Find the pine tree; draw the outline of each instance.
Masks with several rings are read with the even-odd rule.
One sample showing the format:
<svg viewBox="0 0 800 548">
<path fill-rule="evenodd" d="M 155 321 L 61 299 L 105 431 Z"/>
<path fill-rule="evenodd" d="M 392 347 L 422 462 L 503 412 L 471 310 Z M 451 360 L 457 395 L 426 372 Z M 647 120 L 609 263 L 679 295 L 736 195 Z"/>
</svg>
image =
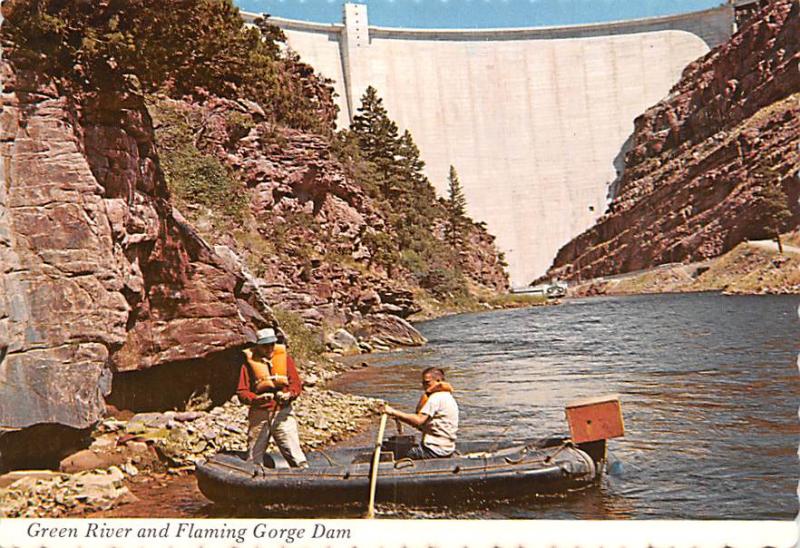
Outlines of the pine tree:
<svg viewBox="0 0 800 548">
<path fill-rule="evenodd" d="M 419 150 L 414 142 L 410 132 L 406 130 L 398 141 L 397 158 L 403 172 L 403 176 L 413 185 L 413 190 L 424 192 L 430 186 L 429 182 L 423 172 L 426 163 L 421 160 Z"/>
<path fill-rule="evenodd" d="M 399 172 L 396 158 L 399 154 L 398 127 L 389 117 L 381 99 L 373 87 L 369 86 L 362 97 L 358 113 L 353 119 L 351 126 L 351 132 L 356 136 L 363 158 L 375 164 L 378 179 L 377 183 L 384 196 L 388 198 L 397 190 L 396 185 Z"/>
<path fill-rule="evenodd" d="M 781 179 L 771 170 L 763 171 L 759 173 L 766 178 L 758 195 L 759 206 L 762 211 L 762 220 L 766 232 L 769 237 L 775 240 L 778 246 L 779 253 L 783 254 L 783 246 L 780 236 L 782 231 L 786 229 L 792 214 L 788 204 L 789 200 L 781 185 Z"/>
<path fill-rule="evenodd" d="M 448 198 L 446 202 L 447 214 L 447 225 L 446 229 L 447 239 L 453 247 L 457 247 L 462 238 L 466 219 L 466 200 L 455 168 L 451 164 L 448 179 Z"/>
<path fill-rule="evenodd" d="M 374 190 L 372 197 L 383 203 L 391 235 L 379 233 L 365 235 L 364 243 L 370 251 L 370 263 L 380 264 L 392 275 L 399 264 L 415 277 L 422 287 L 438 298 L 454 298 L 467 293 L 466 279 L 459 266 L 456 246 L 438 239 L 432 228 L 437 224 L 457 227 L 451 238 L 456 242 L 462 237 L 462 228 L 466 226 L 465 201 L 453 169 L 457 191 L 455 198 L 456 214 L 454 223 L 450 223 L 449 209 L 437 199 L 435 190 L 423 172 L 425 165 L 410 133 L 406 130 L 399 137 L 397 125 L 390 119 L 382 101 L 373 87 L 368 87 L 361 100 L 361 105 L 348 133 L 343 140 L 341 150 L 346 152 L 355 140 L 359 153 L 347 152 L 348 157 L 364 160 L 368 167 L 360 170 L 360 176 L 370 178 L 362 182 L 365 188 Z"/>
<path fill-rule="evenodd" d="M 436 217 L 442 215 L 436 209 L 437 204 L 435 191 L 423 171 L 425 164 L 420 157 L 419 151 L 409 131 L 405 131 L 398 141 L 398 159 L 400 175 L 403 192 L 398 201 L 400 207 L 406 215 L 405 224 L 410 225 L 415 225 L 426 230 L 430 230 Z"/>
</svg>

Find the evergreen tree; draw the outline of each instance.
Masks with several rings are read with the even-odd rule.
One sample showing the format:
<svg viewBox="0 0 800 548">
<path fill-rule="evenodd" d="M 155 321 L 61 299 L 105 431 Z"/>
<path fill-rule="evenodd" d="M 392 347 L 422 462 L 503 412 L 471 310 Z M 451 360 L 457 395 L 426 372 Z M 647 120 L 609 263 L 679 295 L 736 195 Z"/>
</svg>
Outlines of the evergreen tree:
<svg viewBox="0 0 800 548">
<path fill-rule="evenodd" d="M 410 132 L 406 130 L 398 141 L 397 158 L 400 164 L 403 175 L 411 184 L 414 190 L 420 192 L 424 192 L 430 188 L 429 182 L 423 172 L 426 163 L 421 160 L 419 150 L 414 142 Z"/>
<path fill-rule="evenodd" d="M 779 253 L 783 254 L 783 247 L 780 235 L 787 227 L 788 223 L 792 216 L 788 198 L 781 185 L 781 178 L 772 170 L 768 168 L 756 173 L 764 179 L 762 187 L 758 195 L 758 205 L 762 212 L 761 218 L 767 235 L 775 240 L 778 246 Z"/>
<path fill-rule="evenodd" d="M 399 263 L 416 278 L 420 285 L 438 298 L 455 298 L 467 294 L 466 281 L 458 263 L 458 256 L 454 249 L 436 237 L 432 228 L 438 223 L 448 226 L 448 211 L 437 199 L 435 190 L 423 172 L 425 165 L 410 133 L 406 131 L 399 135 L 397 126 L 390 118 L 375 88 L 369 86 L 361 100 L 361 105 L 348 133 L 341 144 L 340 152 L 351 158 L 357 157 L 369 164 L 368 168 L 359 170 L 360 174 L 371 179 L 362 183 L 365 188 L 375 190 L 373 197 L 383 204 L 392 238 L 379 234 L 365 235 L 364 242 L 371 252 L 372 262 L 380 264 L 391 273 Z M 466 220 L 463 193 L 458 186 L 458 220 L 459 232 Z M 357 155 L 349 150 L 353 140 L 357 143 L 359 151 Z"/>
<path fill-rule="evenodd" d="M 351 125 L 351 131 L 358 137 L 363 156 L 371 161 L 379 160 L 381 155 L 390 150 L 393 152 L 398 132 L 396 124 L 389 119 L 387 111 L 383 105 L 383 101 L 377 94 L 375 87 L 369 86 L 361 98 L 361 103 Z"/>
<path fill-rule="evenodd" d="M 393 276 L 399 257 L 396 243 L 387 233 L 369 230 L 365 232 L 362 238 L 364 244 L 370 252 L 370 257 L 367 264 L 371 266 L 376 263 L 382 265 L 386 270 L 388 275 Z"/>
<path fill-rule="evenodd" d="M 423 171 L 425 165 L 410 133 L 406 130 L 399 137 L 397 125 L 390 119 L 381 99 L 374 88 L 369 86 L 364 94 L 358 113 L 354 118 L 351 128 L 361 152 L 360 156 L 372 164 L 372 170 L 380 199 L 391 201 L 391 207 L 397 214 L 390 217 L 391 224 L 400 241 L 400 248 L 409 248 L 420 240 L 419 228 L 430 230 L 433 220 L 437 216 L 435 192 Z"/>
<path fill-rule="evenodd" d="M 455 168 L 451 164 L 448 179 L 448 198 L 446 202 L 447 216 L 446 234 L 448 240 L 453 247 L 457 247 L 463 236 L 466 218 L 466 200 Z"/>
<path fill-rule="evenodd" d="M 398 201 L 398 205 L 405 215 L 405 226 L 417 226 L 425 230 L 430 230 L 436 217 L 441 216 L 437 208 L 436 193 L 423 171 L 425 165 L 420 156 L 419 151 L 410 133 L 406 130 L 398 141 L 398 153 L 397 157 L 399 164 L 398 169 L 402 184 L 403 192 Z M 407 230 L 400 230 L 401 237 L 406 235 Z M 411 241 L 417 240 L 416 236 L 408 235 Z M 411 242 L 406 242 L 406 246 L 412 245 Z"/>
<path fill-rule="evenodd" d="M 378 179 L 377 183 L 384 197 L 389 197 L 397 191 L 397 179 L 400 174 L 397 160 L 399 143 L 397 126 L 389 117 L 381 99 L 373 87 L 369 86 L 362 97 L 360 106 L 351 126 L 351 131 L 355 136 L 359 144 L 363 158 L 374 164 Z"/>
</svg>

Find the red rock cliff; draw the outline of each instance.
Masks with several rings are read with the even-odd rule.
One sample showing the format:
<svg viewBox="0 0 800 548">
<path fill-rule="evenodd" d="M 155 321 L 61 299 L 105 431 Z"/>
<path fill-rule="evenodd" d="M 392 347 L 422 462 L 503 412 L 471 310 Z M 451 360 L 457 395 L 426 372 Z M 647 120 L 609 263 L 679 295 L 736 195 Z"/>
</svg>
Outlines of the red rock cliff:
<svg viewBox="0 0 800 548">
<path fill-rule="evenodd" d="M 246 258 L 264 295 L 275 306 L 298 313 L 308 325 L 320 326 L 358 325 L 365 321 L 389 321 L 383 315 L 405 318 L 421 309 L 415 299 L 421 288 L 408 271 L 398 266 L 391 274 L 370 260 L 369 233 L 389 231 L 388 214 L 346 172 L 346 168 L 334 157 L 329 140 L 318 135 L 272 124 L 257 105 L 249 102 L 210 97 L 201 102 L 161 100 L 153 109 L 157 130 L 161 130 L 170 113 L 179 113 L 182 119 L 202 120 L 202 127 L 193 129 L 199 135 L 198 146 L 225 164 L 248 189 L 249 202 L 240 225 L 232 229 L 204 224 L 201 208 L 186 205 L 198 210 L 196 226 L 202 229 L 208 240 L 233 250 Z M 468 243 L 460 259 L 465 275 L 473 286 L 484 291 L 503 291 L 508 283 L 492 237 L 473 225 L 466 234 Z M 247 120 L 243 131 L 232 130 L 231 119 Z"/>
<path fill-rule="evenodd" d="M 725 44 L 688 66 L 670 95 L 636 120 L 632 147 L 626 156 L 625 170 L 619 182 L 617 197 L 596 225 L 562 247 L 546 276 L 576 280 L 637 270 L 664 263 L 700 260 L 720 255 L 743 240 L 765 238 L 763 218 L 756 199 L 763 183 L 756 174 L 766 167 L 779 174 L 797 225 L 800 215 L 798 174 L 800 131 L 800 3 L 786 0 L 770 3 Z"/>
<path fill-rule="evenodd" d="M 0 429 L 12 429 L 50 422 L 82 429 L 97 420 L 104 411 L 103 395 L 109 393 L 113 373 L 205 357 L 248 342 L 255 325 L 266 320 L 246 301 L 244 277 L 229 268 L 171 207 L 155 153 L 152 127 L 141 97 L 133 93 L 96 96 L 71 93 L 33 71 L 0 63 L 3 91 L 0 114 Z"/>
</svg>

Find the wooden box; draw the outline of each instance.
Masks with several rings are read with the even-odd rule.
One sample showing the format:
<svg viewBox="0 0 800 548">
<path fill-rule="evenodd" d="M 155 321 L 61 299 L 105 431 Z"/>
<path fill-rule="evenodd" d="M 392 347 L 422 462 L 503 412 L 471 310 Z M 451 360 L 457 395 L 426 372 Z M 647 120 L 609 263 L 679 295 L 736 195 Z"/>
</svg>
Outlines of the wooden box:
<svg viewBox="0 0 800 548">
<path fill-rule="evenodd" d="M 566 407 L 566 414 L 572 440 L 576 443 L 582 443 L 624 436 L 624 426 L 619 396 L 614 394 L 569 402 Z"/>
</svg>

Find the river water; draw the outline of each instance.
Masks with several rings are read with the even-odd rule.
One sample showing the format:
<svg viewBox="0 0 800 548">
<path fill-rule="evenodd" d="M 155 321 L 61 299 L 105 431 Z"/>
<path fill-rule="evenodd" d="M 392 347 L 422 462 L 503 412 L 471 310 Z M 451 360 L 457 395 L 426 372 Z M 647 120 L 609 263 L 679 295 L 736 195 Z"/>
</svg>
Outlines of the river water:
<svg viewBox="0 0 800 548">
<path fill-rule="evenodd" d="M 792 519 L 797 514 L 798 448 L 800 425 L 798 418 L 800 327 L 797 296 L 724 296 L 716 294 L 683 294 L 585 299 L 554 306 L 452 316 L 417 325 L 430 343 L 421 349 L 372 356 L 366 373 L 343 379 L 336 388 L 383 399 L 404 410 L 412 410 L 420 393 L 420 369 L 430 365 L 443 367 L 455 389 L 461 412 L 460 440 L 526 439 L 567 431 L 563 405 L 573 399 L 609 393 L 620 394 L 626 428 L 626 437 L 610 441 L 613 474 L 606 474 L 599 487 L 559 498 L 540 501 L 491 504 L 481 508 L 425 511 L 424 517 L 579 519 L 646 518 L 673 519 Z M 384 509 L 384 513 L 412 517 L 415 511 Z"/>
</svg>

